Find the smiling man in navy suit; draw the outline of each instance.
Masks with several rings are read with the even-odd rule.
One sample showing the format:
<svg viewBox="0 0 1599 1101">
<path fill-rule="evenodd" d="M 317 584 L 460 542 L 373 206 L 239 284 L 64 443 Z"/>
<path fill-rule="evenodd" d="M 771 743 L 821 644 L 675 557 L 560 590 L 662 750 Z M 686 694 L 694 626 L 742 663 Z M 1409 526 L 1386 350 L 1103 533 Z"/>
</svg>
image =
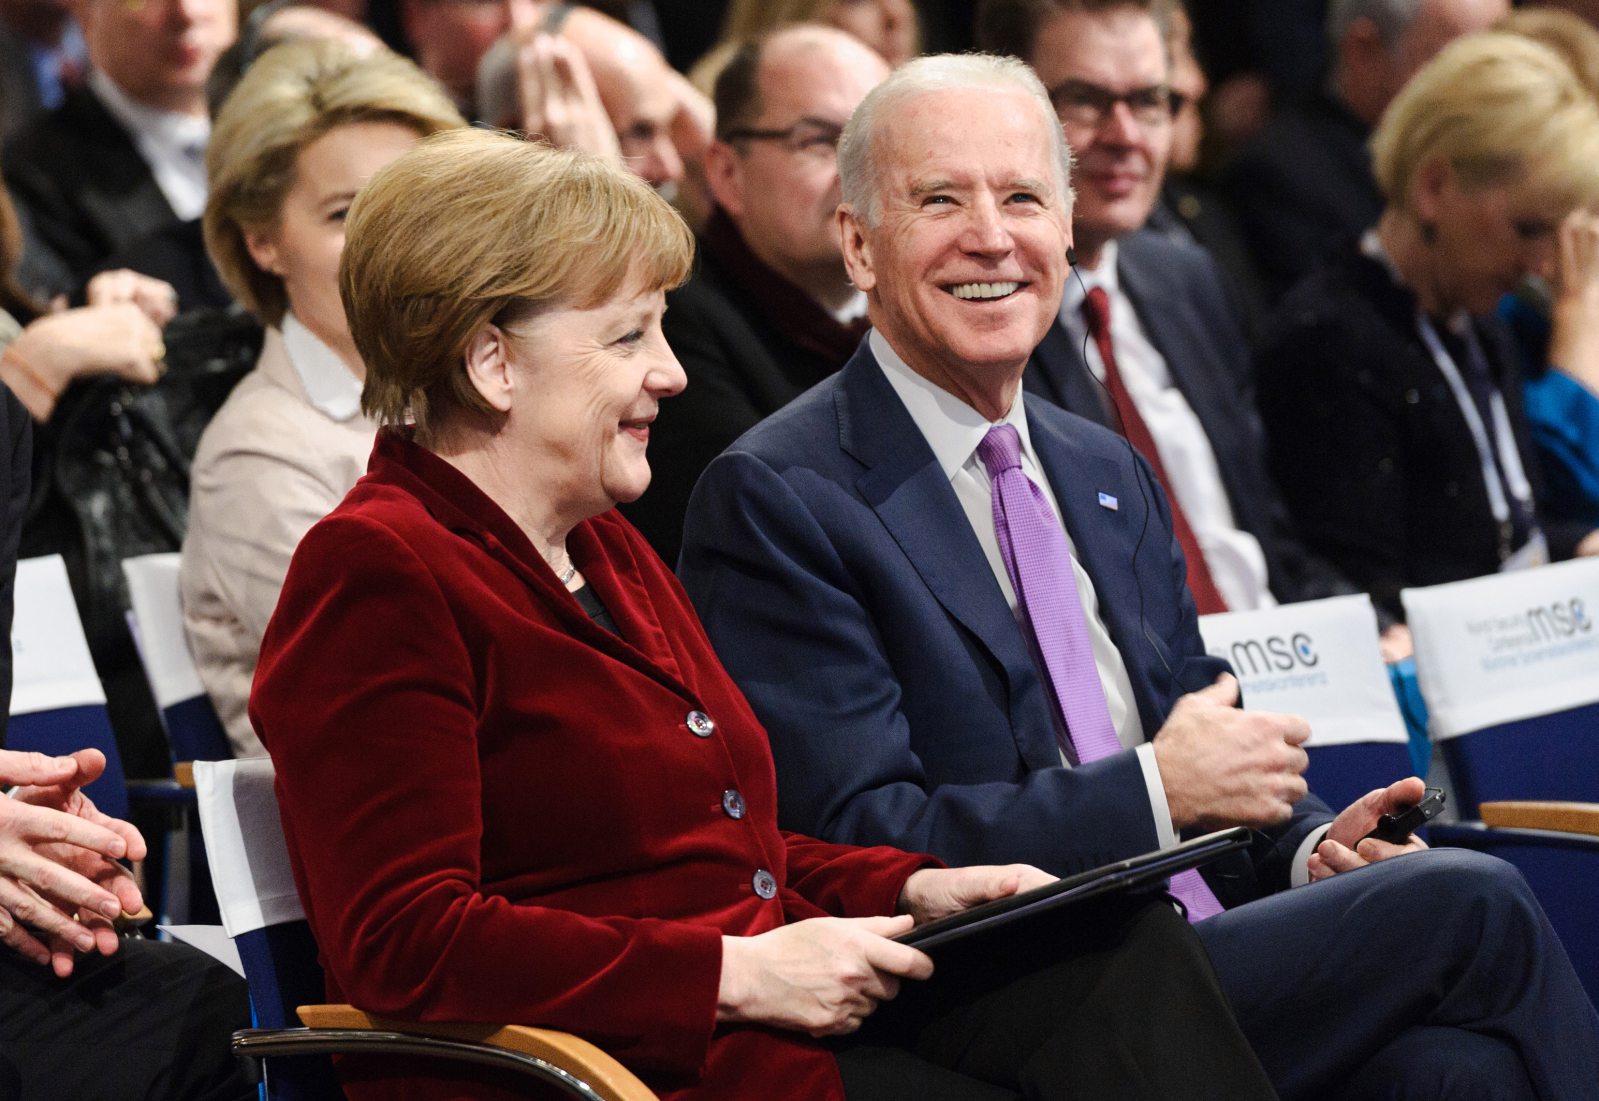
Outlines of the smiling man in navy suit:
<svg viewBox="0 0 1599 1101">
<path fill-rule="evenodd" d="M 1027 861 L 1060 875 L 1169 845 L 1181 834 L 1241 824 L 1259 831 L 1248 857 L 1174 881 L 1246 1033 L 1283 1098 L 1553 1098 L 1581 1096 L 1599 1059 L 1599 1021 L 1538 905 L 1513 868 L 1482 855 L 1361 841 L 1381 812 L 1421 797 L 1415 778 L 1372 793 L 1336 818 L 1304 788 L 1303 720 L 1236 709 L 1237 687 L 1222 661 L 1205 656 L 1172 514 L 1148 464 L 1114 433 L 1021 392 L 1027 359 L 1058 313 L 1071 245 L 1069 159 L 1044 88 L 1019 61 L 941 56 L 905 65 L 864 100 L 840 141 L 842 243 L 852 281 L 867 294 L 873 331 L 846 367 L 749 432 L 709 466 L 691 499 L 679 572 L 721 657 L 769 731 L 778 772 L 781 824 L 839 842 L 896 845 L 956 862 Z"/>
</svg>

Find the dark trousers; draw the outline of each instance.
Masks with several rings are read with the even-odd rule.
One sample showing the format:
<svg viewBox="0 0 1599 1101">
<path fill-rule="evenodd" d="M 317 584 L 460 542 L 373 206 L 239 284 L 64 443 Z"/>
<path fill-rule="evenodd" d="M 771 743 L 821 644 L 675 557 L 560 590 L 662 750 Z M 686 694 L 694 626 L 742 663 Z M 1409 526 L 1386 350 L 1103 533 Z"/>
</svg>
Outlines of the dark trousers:
<svg viewBox="0 0 1599 1101">
<path fill-rule="evenodd" d="M 1437 849 L 1385 862 L 1263 899 L 1207 920 L 1196 927 L 1242 1028 L 1284 1101 L 1570 1101 L 1599 1096 L 1599 1020 L 1558 939 L 1518 871 L 1496 858 L 1459 849 Z"/>
<path fill-rule="evenodd" d="M 139 1101 L 157 1098 L 175 1101 L 242 1101 L 257 1096 L 230 1050 L 230 1033 L 251 1024 L 246 983 L 230 969 L 185 944 L 125 939 L 113 957 L 81 956 L 71 977 L 64 979 L 0 946 L 0 1101 L 62 1101 L 73 1098 L 94 1098 L 98 1101 Z"/>
<path fill-rule="evenodd" d="M 879 1009 L 850 1044 L 835 1049 L 848 1101 L 1002 1101 L 1015 1098 L 1138 1101 L 1161 1099 L 1249 1101 L 1276 1097 L 1267 1078 L 1235 1022 L 1197 936 L 1167 900 L 1146 898 L 1096 905 L 1066 917 L 1000 933 L 969 948 L 934 952 L 935 974 L 926 984 L 906 983 L 899 998 Z"/>
</svg>

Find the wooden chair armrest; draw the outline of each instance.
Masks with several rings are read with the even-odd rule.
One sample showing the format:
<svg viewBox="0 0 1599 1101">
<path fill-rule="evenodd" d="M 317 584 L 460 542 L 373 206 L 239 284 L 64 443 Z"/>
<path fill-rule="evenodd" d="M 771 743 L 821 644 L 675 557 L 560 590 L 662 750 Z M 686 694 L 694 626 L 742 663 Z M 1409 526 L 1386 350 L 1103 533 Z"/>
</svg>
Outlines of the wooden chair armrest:
<svg viewBox="0 0 1599 1101">
<path fill-rule="evenodd" d="M 1500 801 L 1481 803 L 1479 809 L 1482 822 L 1491 827 L 1521 828 L 1584 834 L 1599 836 L 1599 803 L 1544 801 Z"/>
<path fill-rule="evenodd" d="M 372 1016 L 349 1005 L 314 1005 L 297 1007 L 297 1015 L 309 1028 L 397 1032 L 494 1046 L 532 1056 L 556 1066 L 585 1081 L 595 1091 L 610 1101 L 658 1101 L 655 1094 L 620 1063 L 598 1047 L 571 1034 L 523 1026 L 456 1022 L 421 1022 Z"/>
</svg>

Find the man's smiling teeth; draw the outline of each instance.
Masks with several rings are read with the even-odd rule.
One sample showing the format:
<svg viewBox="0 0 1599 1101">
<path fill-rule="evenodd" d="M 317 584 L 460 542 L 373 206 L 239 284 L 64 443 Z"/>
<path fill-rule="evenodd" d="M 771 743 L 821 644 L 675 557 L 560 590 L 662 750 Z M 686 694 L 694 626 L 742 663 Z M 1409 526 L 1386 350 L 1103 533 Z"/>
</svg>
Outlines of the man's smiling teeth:
<svg viewBox="0 0 1599 1101">
<path fill-rule="evenodd" d="M 1020 285 L 1016 282 L 1000 282 L 996 283 L 973 283 L 957 285 L 950 289 L 955 297 L 967 300 L 1000 298 L 1014 292 Z"/>
</svg>

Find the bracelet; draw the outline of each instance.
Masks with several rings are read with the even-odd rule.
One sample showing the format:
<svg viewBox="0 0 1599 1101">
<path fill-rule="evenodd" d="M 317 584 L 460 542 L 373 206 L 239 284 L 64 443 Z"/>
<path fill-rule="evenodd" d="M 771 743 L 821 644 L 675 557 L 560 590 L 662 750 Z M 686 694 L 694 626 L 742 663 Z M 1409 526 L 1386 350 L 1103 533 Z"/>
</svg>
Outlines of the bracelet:
<svg viewBox="0 0 1599 1101">
<path fill-rule="evenodd" d="M 18 368 L 32 383 L 36 387 L 53 401 L 59 397 L 59 392 L 50 387 L 43 377 L 16 352 L 13 346 L 8 346 L 0 357 L 0 362 L 9 362 Z"/>
</svg>

